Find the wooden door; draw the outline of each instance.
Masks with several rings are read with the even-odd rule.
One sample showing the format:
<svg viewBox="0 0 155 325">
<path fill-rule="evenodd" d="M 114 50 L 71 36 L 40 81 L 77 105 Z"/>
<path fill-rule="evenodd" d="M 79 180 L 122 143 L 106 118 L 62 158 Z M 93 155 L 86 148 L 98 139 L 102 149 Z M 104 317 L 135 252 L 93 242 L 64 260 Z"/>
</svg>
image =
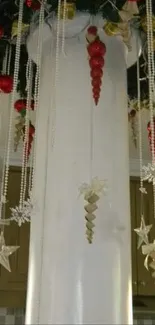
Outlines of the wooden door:
<svg viewBox="0 0 155 325">
<path fill-rule="evenodd" d="M 137 251 L 137 271 L 138 291 L 138 295 L 153 296 L 155 295 L 155 279 L 152 278 L 151 273 L 152 272 L 148 272 L 144 266 L 144 261 L 145 257 L 142 253 L 141 248 Z M 144 196 L 144 213 L 145 221 L 146 225 L 153 224 L 153 226 L 150 232 L 149 236 L 149 240 L 152 241 L 155 237 L 155 222 L 153 214 L 153 197 L 152 184 L 147 183 L 146 181 L 145 186 L 145 187 L 147 191 L 147 195 Z M 141 216 L 141 212 L 140 201 L 141 203 L 140 197 L 139 184 L 139 180 L 137 180 L 136 183 L 136 203 L 137 229 L 140 225 Z M 137 235 L 137 239 L 138 241 L 138 237 Z"/>
<path fill-rule="evenodd" d="M 5 226 L 5 236 L 6 244 L 11 245 L 18 245 L 21 247 L 14 254 L 10 256 L 11 273 L 10 273 L 2 267 L 0 269 L 0 307 L 24 307 L 25 305 L 26 290 L 27 284 L 28 261 L 29 241 L 29 237 L 30 225 L 27 223 L 20 227 L 13 221 L 10 226 Z M 19 204 L 20 185 L 21 177 L 21 173 L 19 168 L 12 167 L 9 177 L 8 196 L 8 203 L 6 207 L 6 217 L 10 217 L 10 207 L 14 207 Z"/>
</svg>

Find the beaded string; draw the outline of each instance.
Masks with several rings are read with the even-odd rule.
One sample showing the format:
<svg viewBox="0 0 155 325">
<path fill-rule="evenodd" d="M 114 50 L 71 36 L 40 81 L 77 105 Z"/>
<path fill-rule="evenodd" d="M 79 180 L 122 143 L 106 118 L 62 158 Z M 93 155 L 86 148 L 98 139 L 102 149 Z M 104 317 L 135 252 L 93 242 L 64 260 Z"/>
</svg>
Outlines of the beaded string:
<svg viewBox="0 0 155 325">
<path fill-rule="evenodd" d="M 8 136 L 7 149 L 6 160 L 5 169 L 4 184 L 3 193 L 1 196 L 1 203 L 6 203 L 8 188 L 9 169 L 10 161 L 10 156 L 11 142 L 12 136 L 13 122 L 14 108 L 14 104 L 16 92 L 18 81 L 19 68 L 20 56 L 21 36 L 22 27 L 23 11 L 23 0 L 20 0 L 19 3 L 19 15 L 18 19 L 17 36 L 16 46 L 15 55 L 15 64 L 14 68 L 13 85 L 13 89 L 11 97 L 10 110 L 9 125 Z"/>
<path fill-rule="evenodd" d="M 147 30 L 147 36 L 148 56 L 148 73 L 149 93 L 149 104 L 150 116 L 151 136 L 151 145 L 152 161 L 152 165 L 155 165 L 155 142 L 154 135 L 155 137 L 154 126 L 154 111 L 153 107 L 154 95 L 154 78 L 155 74 L 154 57 L 153 39 L 153 34 L 152 11 L 152 1 L 150 0 L 146 0 L 146 10 Z M 154 210 L 154 218 L 155 216 L 155 185 L 153 185 L 153 190 Z"/>
</svg>

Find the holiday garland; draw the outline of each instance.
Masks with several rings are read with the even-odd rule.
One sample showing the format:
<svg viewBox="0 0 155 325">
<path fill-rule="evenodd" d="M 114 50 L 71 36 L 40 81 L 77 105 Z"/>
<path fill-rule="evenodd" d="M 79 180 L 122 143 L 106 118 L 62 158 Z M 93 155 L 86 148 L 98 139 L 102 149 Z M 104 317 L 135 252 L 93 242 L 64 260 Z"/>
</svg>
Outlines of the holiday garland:
<svg viewBox="0 0 155 325">
<path fill-rule="evenodd" d="M 10 75 L 13 76 L 14 64 L 14 56 L 16 39 L 18 14 L 19 9 L 18 6 L 18 0 L 0 0 L 0 70 L 2 74 L 3 62 L 8 44 L 11 44 L 12 52 L 10 66 Z M 40 4 L 40 0 L 25 0 L 24 3 L 23 22 L 22 31 L 22 40 L 20 65 L 18 89 L 20 96 L 26 98 L 26 66 L 27 58 L 26 39 L 29 32 L 30 25 L 38 21 Z M 93 15 L 100 13 L 107 21 L 113 24 L 117 24 L 121 21 L 121 17 L 119 13 L 125 7 L 127 2 L 124 0 L 106 1 L 108 0 L 76 0 L 74 3 L 77 11 L 86 11 Z M 146 7 L 145 0 L 140 0 L 136 2 L 138 17 L 134 20 L 135 26 L 141 32 L 144 42 L 146 41 Z M 147 61 L 147 57 L 143 53 L 140 59 L 140 67 L 141 87 L 141 95 L 143 99 L 148 97 Z M 136 64 L 128 70 L 128 94 L 130 98 L 137 98 L 136 66 Z M 46 5 L 45 19 L 53 12 L 57 13 L 57 9 L 58 1 L 54 0 L 47 0 Z M 153 13 L 155 16 L 155 2 L 152 0 Z M 153 15 L 153 31 L 155 34 L 155 18 Z M 35 63 L 33 69 L 34 71 L 33 75 L 35 79 Z M 70 9 L 70 15 L 72 15 L 72 6 Z M 34 90 L 34 82 L 32 88 Z M 68 2 L 73 4 L 73 1 Z"/>
</svg>

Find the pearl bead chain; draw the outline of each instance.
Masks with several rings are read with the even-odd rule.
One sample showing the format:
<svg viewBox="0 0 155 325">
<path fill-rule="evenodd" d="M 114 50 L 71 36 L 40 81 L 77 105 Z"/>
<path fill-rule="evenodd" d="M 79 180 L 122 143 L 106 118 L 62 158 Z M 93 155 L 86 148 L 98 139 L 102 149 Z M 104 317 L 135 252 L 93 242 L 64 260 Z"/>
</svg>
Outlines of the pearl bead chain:
<svg viewBox="0 0 155 325">
<path fill-rule="evenodd" d="M 56 95 L 57 87 L 59 76 L 59 64 L 60 46 L 60 28 L 61 10 L 61 5 L 62 1 L 60 0 L 58 0 L 57 18 L 56 38 L 56 45 L 55 62 L 55 70 L 54 81 L 54 85 L 53 89 L 54 89 L 52 101 L 52 111 L 51 128 L 51 151 L 52 151 L 54 147 L 55 138 L 55 134 L 56 116 Z"/>
<path fill-rule="evenodd" d="M 27 87 L 27 98 L 26 107 L 25 126 L 25 130 L 23 147 L 22 162 L 21 179 L 20 194 L 20 198 L 19 205 L 22 209 L 25 198 L 27 181 L 27 168 L 28 150 L 28 144 L 29 138 L 28 140 L 29 130 L 29 112 L 31 108 L 31 95 L 32 77 L 32 61 L 29 59 L 28 59 L 26 71 Z"/>
<path fill-rule="evenodd" d="M 154 147 L 155 143 L 154 138 L 155 134 L 154 129 L 154 111 L 153 107 L 154 95 L 154 77 L 155 73 L 154 58 L 153 39 L 153 34 L 152 15 L 152 1 L 150 0 L 146 0 L 146 8 L 147 28 L 147 35 L 148 55 L 148 72 L 149 92 L 149 103 L 150 115 L 151 135 L 151 142 L 152 162 L 153 166 L 155 163 L 155 149 Z M 153 189 L 154 207 L 154 218 L 155 216 L 155 185 L 153 185 Z"/>
<path fill-rule="evenodd" d="M 62 29 L 62 52 L 64 56 L 66 56 L 65 51 L 65 25 L 66 21 L 67 9 L 67 0 L 64 0 L 63 3 L 63 14 Z"/>
<path fill-rule="evenodd" d="M 36 67 L 37 65 L 36 72 L 35 80 L 34 99 L 35 103 L 34 108 L 36 112 L 36 125 L 34 137 L 34 146 L 33 163 L 31 179 L 31 185 L 33 191 L 33 187 L 36 175 L 35 177 L 36 156 L 36 147 L 37 135 L 38 125 L 37 127 L 38 121 L 38 112 L 40 96 L 40 86 L 41 68 L 42 50 L 42 39 L 43 33 L 44 15 L 44 5 L 43 1 L 40 9 L 39 22 L 38 45 L 37 48 L 37 52 Z"/>
<path fill-rule="evenodd" d="M 10 160 L 11 139 L 12 135 L 13 119 L 14 109 L 14 105 L 15 97 L 18 81 L 19 68 L 20 56 L 21 36 L 22 27 L 23 11 L 23 0 L 20 0 L 19 5 L 19 15 L 18 19 L 17 38 L 16 44 L 15 59 L 14 75 L 13 80 L 13 89 L 10 106 L 10 113 L 9 124 L 8 137 L 7 148 L 6 163 L 4 181 L 4 187 L 3 194 L 1 198 L 1 202 L 6 202 L 8 187 L 9 170 Z"/>
</svg>

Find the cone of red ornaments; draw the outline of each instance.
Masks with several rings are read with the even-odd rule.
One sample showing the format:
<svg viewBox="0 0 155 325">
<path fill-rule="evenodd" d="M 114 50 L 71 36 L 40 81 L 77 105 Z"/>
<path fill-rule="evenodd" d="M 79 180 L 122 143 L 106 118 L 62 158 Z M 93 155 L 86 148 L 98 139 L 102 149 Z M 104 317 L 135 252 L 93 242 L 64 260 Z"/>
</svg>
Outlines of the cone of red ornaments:
<svg viewBox="0 0 155 325">
<path fill-rule="evenodd" d="M 97 26 L 90 26 L 87 31 L 87 33 L 86 38 L 89 44 L 88 43 L 87 49 L 89 56 L 89 63 L 91 71 L 90 76 L 91 74 L 92 82 L 92 87 L 93 97 L 96 105 L 98 104 L 100 96 L 102 81 L 104 62 L 104 57 L 106 52 L 106 48 L 105 44 L 101 41 L 98 35 L 98 31 L 96 27 Z"/>
</svg>

